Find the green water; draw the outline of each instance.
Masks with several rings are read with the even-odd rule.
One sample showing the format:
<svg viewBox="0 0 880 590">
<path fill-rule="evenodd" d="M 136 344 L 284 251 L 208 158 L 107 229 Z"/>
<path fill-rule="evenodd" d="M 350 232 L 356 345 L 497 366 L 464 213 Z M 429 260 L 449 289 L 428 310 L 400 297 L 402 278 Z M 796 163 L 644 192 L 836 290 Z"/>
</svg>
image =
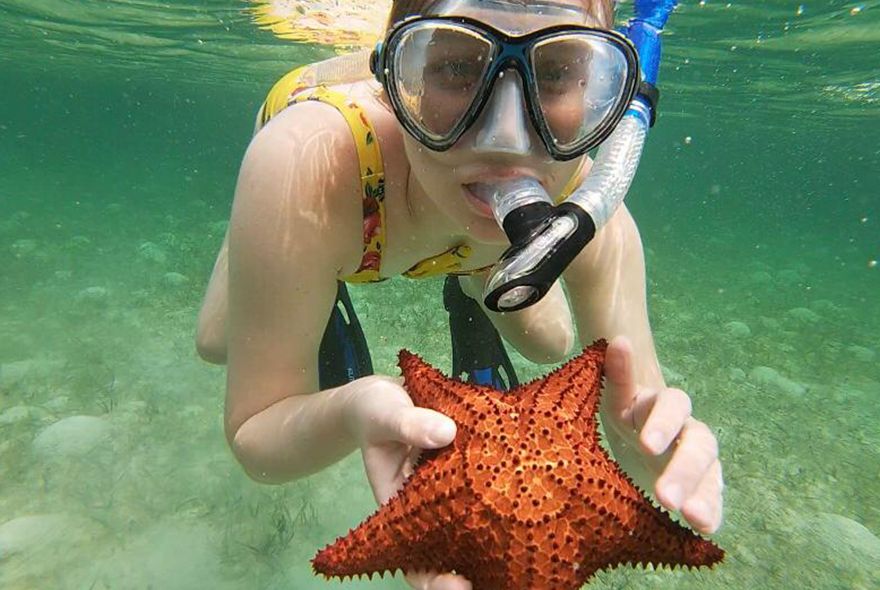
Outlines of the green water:
<svg viewBox="0 0 880 590">
<path fill-rule="evenodd" d="M 222 240 L 238 166 L 259 103 L 269 85 L 285 70 L 329 52 L 286 43 L 254 28 L 237 2 L 0 0 L 0 570 L 0 589 L 235 589 L 404 588 L 400 578 L 327 583 L 310 573 L 309 560 L 316 550 L 353 527 L 375 508 L 358 454 L 307 480 L 274 488 L 248 481 L 226 447 L 221 426 L 225 372 L 199 361 L 192 346 L 195 316 L 216 249 Z M 727 486 L 725 523 L 715 540 L 729 552 L 725 563 L 711 571 L 648 571 L 622 568 L 598 575 L 594 588 L 880 589 L 880 266 L 880 108 L 880 3 L 754 1 L 685 3 L 670 22 L 662 81 L 662 112 L 628 202 L 639 224 L 647 250 L 652 325 L 668 380 L 692 394 L 696 415 L 713 427 L 719 439 Z M 352 290 L 379 372 L 395 375 L 395 350 L 407 346 L 448 368 L 449 342 L 438 282 L 395 281 Z M 61 458 L 44 429 L 75 415 L 97 439 L 64 438 Z M 517 360 L 524 376 L 548 370 Z"/>
</svg>

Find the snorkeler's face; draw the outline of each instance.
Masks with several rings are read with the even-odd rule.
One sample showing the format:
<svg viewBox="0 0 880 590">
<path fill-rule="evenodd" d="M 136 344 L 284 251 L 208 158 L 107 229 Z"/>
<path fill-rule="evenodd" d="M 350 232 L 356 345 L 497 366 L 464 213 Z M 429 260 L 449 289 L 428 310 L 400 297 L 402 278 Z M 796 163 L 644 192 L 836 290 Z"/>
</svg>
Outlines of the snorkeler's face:
<svg viewBox="0 0 880 590">
<path fill-rule="evenodd" d="M 524 83 L 518 72 L 511 68 L 504 71 L 496 81 L 486 105 L 473 125 L 446 151 L 434 151 L 407 135 L 405 141 L 412 170 L 428 194 L 445 213 L 463 225 L 467 232 L 478 241 L 504 243 L 506 238 L 495 221 L 490 208 L 467 186 L 476 182 L 487 183 L 517 176 L 531 176 L 539 180 L 550 195 L 560 194 L 567 181 L 577 170 L 583 158 L 566 161 L 555 161 L 542 142 L 528 115 L 524 92 Z M 451 127 L 468 102 L 472 101 L 472 86 L 462 81 L 479 79 L 484 65 L 456 57 L 479 55 L 479 38 L 461 38 L 455 43 L 443 43 L 441 36 L 448 33 L 440 29 L 426 46 L 425 61 L 418 60 L 427 71 L 419 80 L 417 96 L 423 125 L 438 132 Z M 511 35 L 524 35 L 559 25 L 598 25 L 597 19 L 587 14 L 578 0 L 556 0 L 544 4 L 499 0 L 443 0 L 429 9 L 424 16 L 447 16 L 472 18 Z M 576 83 L 566 84 L 564 76 L 538 80 L 545 117 L 562 139 L 575 133 L 583 119 L 583 86 Z M 535 55 L 542 72 L 556 72 L 552 64 L 568 55 L 567 48 L 556 46 L 544 60 L 539 49 Z M 434 62 L 444 64 L 443 68 L 429 68 Z"/>
</svg>

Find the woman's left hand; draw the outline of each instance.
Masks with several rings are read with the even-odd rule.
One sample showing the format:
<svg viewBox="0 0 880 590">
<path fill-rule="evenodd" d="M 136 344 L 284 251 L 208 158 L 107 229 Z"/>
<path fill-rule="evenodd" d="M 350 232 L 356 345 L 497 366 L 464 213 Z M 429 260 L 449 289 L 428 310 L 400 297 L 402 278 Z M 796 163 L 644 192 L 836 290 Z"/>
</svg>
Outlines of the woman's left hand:
<svg viewBox="0 0 880 590">
<path fill-rule="evenodd" d="M 607 397 L 603 400 L 606 431 L 610 426 L 626 446 L 640 451 L 639 457 L 653 483 L 656 497 L 665 508 L 677 511 L 698 531 L 707 534 L 715 532 L 721 525 L 723 506 L 723 479 L 716 438 L 707 425 L 691 417 L 691 401 L 688 395 L 680 389 L 665 387 L 661 389 L 645 387 L 636 382 L 632 346 L 627 337 L 617 337 L 610 343 L 606 353 L 605 372 Z"/>
</svg>

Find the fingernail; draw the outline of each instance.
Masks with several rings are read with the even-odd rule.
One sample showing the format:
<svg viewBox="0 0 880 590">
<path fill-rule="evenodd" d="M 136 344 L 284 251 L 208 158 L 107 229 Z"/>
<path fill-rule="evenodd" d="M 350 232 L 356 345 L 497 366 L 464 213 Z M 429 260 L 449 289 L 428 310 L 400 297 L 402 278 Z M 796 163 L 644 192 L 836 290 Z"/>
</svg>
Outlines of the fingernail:
<svg viewBox="0 0 880 590">
<path fill-rule="evenodd" d="M 646 435 L 645 439 L 647 448 L 655 454 L 660 454 L 664 449 L 664 443 L 662 434 L 658 431 L 652 431 Z"/>
<path fill-rule="evenodd" d="M 666 489 L 665 495 L 669 503 L 676 510 L 680 507 L 683 500 L 683 490 L 681 486 L 677 484 L 670 484 Z"/>
<path fill-rule="evenodd" d="M 448 445 L 454 438 L 456 431 L 454 422 L 451 420 L 442 420 L 433 424 L 428 431 L 428 438 L 434 445 Z"/>
</svg>

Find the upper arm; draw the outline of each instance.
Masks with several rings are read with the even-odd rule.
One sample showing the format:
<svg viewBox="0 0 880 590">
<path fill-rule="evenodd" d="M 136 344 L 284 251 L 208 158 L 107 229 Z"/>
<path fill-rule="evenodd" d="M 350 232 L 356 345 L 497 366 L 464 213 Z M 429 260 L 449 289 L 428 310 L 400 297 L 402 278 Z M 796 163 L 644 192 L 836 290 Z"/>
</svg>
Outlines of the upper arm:
<svg viewBox="0 0 880 590">
<path fill-rule="evenodd" d="M 644 374 L 640 376 L 644 383 L 655 382 L 659 375 L 648 316 L 644 254 L 640 235 L 634 220 L 625 205 L 621 205 L 614 215 L 570 265 L 564 274 L 571 298 L 571 303 L 581 340 L 585 344 L 596 338 L 610 339 L 620 334 L 629 337 L 637 354 L 649 362 L 639 363 Z"/>
<path fill-rule="evenodd" d="M 563 275 L 572 297 L 572 305 L 582 340 L 602 337 L 609 338 L 625 330 L 626 325 L 631 325 L 646 317 L 645 268 L 640 235 L 633 219 L 625 205 L 621 205 L 617 212 L 573 261 Z"/>
<path fill-rule="evenodd" d="M 479 304 L 501 336 L 526 358 L 536 363 L 547 364 L 561 361 L 569 351 L 574 341 L 574 335 L 569 307 L 559 281 L 555 282 L 545 297 L 533 305 L 518 311 L 497 313 L 487 309 L 483 303 L 482 292 L 489 275 L 489 270 L 474 274 L 460 276 L 459 280 L 465 293 Z"/>
<path fill-rule="evenodd" d="M 317 388 L 318 350 L 336 294 L 338 274 L 358 263 L 361 245 L 360 206 L 356 151 L 348 128 L 335 110 L 319 103 L 304 103 L 279 114 L 253 138 L 241 166 L 229 229 L 229 308 L 226 428 L 230 441 L 245 420 L 290 395 L 314 392 Z"/>
</svg>

